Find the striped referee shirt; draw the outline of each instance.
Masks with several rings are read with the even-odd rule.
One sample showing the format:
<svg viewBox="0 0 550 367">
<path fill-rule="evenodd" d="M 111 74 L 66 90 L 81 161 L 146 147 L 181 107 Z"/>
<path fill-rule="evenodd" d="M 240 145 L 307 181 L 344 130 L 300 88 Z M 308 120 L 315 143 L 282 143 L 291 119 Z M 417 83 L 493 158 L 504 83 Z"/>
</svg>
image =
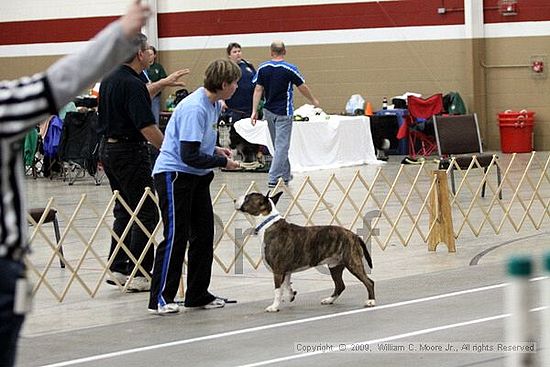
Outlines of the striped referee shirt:
<svg viewBox="0 0 550 367">
<path fill-rule="evenodd" d="M 44 120 L 48 116 L 56 113 L 55 104 L 45 74 L 38 74 L 32 77 L 25 77 L 14 81 L 0 82 L 0 183 L 2 198 L 0 205 L 0 258 L 20 258 L 26 247 L 26 221 L 23 201 L 21 196 L 23 171 L 22 152 L 23 139 L 27 131 L 38 121 Z"/>
<path fill-rule="evenodd" d="M 28 130 L 38 122 L 53 114 L 86 87 L 94 83 L 137 50 L 137 44 L 124 36 L 120 21 L 115 21 L 108 26 L 76 53 L 64 57 L 52 65 L 46 72 L 30 77 L 24 77 L 14 81 L 0 81 L 0 182 L 1 188 L 0 215 L 0 258 L 20 260 L 27 248 L 27 233 L 26 210 L 22 190 L 24 171 L 22 156 L 23 138 Z"/>
</svg>

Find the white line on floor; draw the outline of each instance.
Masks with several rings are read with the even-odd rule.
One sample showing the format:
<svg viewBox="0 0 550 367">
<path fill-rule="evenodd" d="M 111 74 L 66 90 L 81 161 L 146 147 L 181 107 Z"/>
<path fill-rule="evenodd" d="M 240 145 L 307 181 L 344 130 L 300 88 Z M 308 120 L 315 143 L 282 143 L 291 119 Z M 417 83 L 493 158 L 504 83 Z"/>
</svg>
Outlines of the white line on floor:
<svg viewBox="0 0 550 367">
<path fill-rule="evenodd" d="M 369 340 L 368 341 L 353 343 L 356 344 L 372 344 L 393 341 L 405 338 L 429 333 L 453 328 L 501 319 L 507 317 L 507 313 L 506 314 L 498 315 L 464 322 L 446 325 L 400 334 L 395 335 L 382 338 Z M 240 365 L 236 367 L 254 367 L 263 366 L 271 364 L 304 358 L 313 356 L 325 353 L 319 350 L 318 352 L 302 353 L 295 353 L 291 355 L 244 365 Z"/>
<path fill-rule="evenodd" d="M 279 323 L 272 324 L 220 333 L 193 338 L 164 343 L 143 347 L 129 349 L 65 361 L 41 366 L 42 367 L 59 367 L 75 365 L 90 362 L 118 357 L 126 355 L 182 345 L 211 340 L 272 329 L 291 326 L 319 321 L 368 312 L 372 312 L 431 301 L 491 290 L 504 287 L 509 283 L 502 283 L 493 285 L 442 294 L 389 304 L 377 306 L 373 308 L 365 308 L 332 314 Z M 545 277 L 532 278 L 531 281 L 538 281 L 547 278 Z M 493 316 L 499 318 L 505 317 L 505 315 Z M 246 366 L 259 366 L 262 364 L 254 364 Z M 295 358 L 302 358 L 300 354 Z M 421 330 L 416 332 L 423 332 Z"/>
<path fill-rule="evenodd" d="M 398 340 L 414 336 L 422 335 L 434 332 L 455 328 L 477 324 L 502 319 L 508 317 L 510 314 L 502 314 L 493 316 L 477 319 L 451 324 L 439 326 L 391 336 L 359 342 L 354 342 L 353 345 L 366 344 L 374 344 Z M 235 367 L 257 367 L 293 360 L 304 358 L 326 353 L 329 352 L 317 351 L 316 352 L 302 353 L 295 353 L 291 355 L 244 365 L 240 365 Z M 530 312 L 537 312 L 546 309 L 546 307 L 538 307 L 530 310 Z"/>
</svg>

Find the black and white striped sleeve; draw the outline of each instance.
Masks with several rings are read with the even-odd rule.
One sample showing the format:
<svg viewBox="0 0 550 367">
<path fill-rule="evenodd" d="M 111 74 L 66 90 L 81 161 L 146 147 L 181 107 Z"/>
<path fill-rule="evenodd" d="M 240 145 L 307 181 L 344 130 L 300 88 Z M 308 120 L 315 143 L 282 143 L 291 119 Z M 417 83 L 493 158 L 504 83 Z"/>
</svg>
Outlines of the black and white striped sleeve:
<svg viewBox="0 0 550 367">
<path fill-rule="evenodd" d="M 44 119 L 49 115 L 57 113 L 54 100 L 45 74 L 37 74 L 31 77 L 24 77 L 17 80 L 0 82 L 0 137 L 5 138 L 21 134 L 25 132 L 32 126 Z"/>
</svg>

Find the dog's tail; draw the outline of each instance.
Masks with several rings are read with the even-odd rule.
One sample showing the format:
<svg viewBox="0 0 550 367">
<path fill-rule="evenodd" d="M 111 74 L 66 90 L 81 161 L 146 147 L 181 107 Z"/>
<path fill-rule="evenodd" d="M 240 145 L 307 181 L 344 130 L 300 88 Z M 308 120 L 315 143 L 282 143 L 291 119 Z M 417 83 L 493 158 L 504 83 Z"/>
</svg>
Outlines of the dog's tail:
<svg viewBox="0 0 550 367">
<path fill-rule="evenodd" d="M 362 247 L 367 263 L 372 270 L 373 267 L 372 260 L 370 255 L 367 249 L 366 245 L 361 237 L 357 237 L 359 241 L 361 247 Z"/>
</svg>

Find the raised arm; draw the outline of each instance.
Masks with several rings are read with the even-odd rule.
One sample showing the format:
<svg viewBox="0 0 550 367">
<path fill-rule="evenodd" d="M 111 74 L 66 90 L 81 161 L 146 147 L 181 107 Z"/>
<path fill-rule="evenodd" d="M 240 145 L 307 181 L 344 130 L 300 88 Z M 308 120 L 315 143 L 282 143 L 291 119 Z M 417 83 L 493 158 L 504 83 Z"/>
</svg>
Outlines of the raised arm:
<svg viewBox="0 0 550 367">
<path fill-rule="evenodd" d="M 184 81 L 179 81 L 180 78 L 190 73 L 190 69 L 182 69 L 172 73 L 166 77 L 155 82 L 147 84 L 147 88 L 150 96 L 154 97 L 166 87 L 184 87 L 185 85 Z"/>
<path fill-rule="evenodd" d="M 81 50 L 74 54 L 63 58 L 50 67 L 46 72 L 39 73 L 31 77 L 23 77 L 15 81 L 0 81 L 0 135 L 7 136 L 14 136 L 22 133 L 49 115 L 54 114 L 84 88 L 90 85 L 121 62 L 136 49 L 132 42 L 149 15 L 149 6 L 140 5 L 136 0 L 129 9 L 126 15 L 106 28 Z"/>
</svg>

